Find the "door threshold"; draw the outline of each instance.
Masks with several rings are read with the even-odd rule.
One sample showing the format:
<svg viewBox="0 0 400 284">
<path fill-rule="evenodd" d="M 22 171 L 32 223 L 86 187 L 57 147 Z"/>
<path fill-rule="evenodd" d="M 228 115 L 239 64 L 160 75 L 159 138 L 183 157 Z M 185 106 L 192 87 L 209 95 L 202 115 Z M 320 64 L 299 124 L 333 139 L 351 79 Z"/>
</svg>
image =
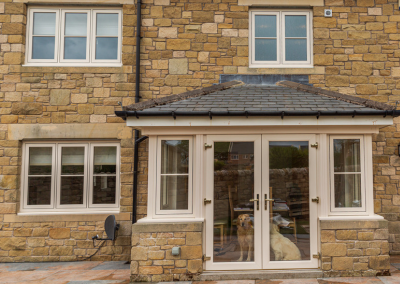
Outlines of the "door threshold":
<svg viewBox="0 0 400 284">
<path fill-rule="evenodd" d="M 314 278 L 322 278 L 323 274 L 322 270 L 318 269 L 288 269 L 286 270 L 251 270 L 229 271 L 204 271 L 200 276 L 200 281 L 207 281 L 230 280 L 256 280 L 279 279 Z"/>
</svg>

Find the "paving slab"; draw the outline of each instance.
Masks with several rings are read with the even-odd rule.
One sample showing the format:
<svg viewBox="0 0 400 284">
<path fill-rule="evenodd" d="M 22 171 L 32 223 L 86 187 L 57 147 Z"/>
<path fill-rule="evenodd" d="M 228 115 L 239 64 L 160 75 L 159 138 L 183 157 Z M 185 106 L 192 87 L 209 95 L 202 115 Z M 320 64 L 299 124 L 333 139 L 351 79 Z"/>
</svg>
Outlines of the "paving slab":
<svg viewBox="0 0 400 284">
<path fill-rule="evenodd" d="M 123 270 L 130 269 L 130 263 L 128 263 L 125 261 L 106 261 L 92 268 L 92 270 Z"/>
</svg>

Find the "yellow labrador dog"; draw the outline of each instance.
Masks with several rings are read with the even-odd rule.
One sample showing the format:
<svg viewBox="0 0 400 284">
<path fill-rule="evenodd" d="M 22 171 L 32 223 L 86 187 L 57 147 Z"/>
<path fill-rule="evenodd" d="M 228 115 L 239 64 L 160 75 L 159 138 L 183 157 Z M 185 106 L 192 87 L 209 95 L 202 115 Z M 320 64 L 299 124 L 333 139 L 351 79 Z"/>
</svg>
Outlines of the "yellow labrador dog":
<svg viewBox="0 0 400 284">
<path fill-rule="evenodd" d="M 272 250 L 273 250 L 275 257 L 275 261 L 301 260 L 301 254 L 299 250 L 295 244 L 281 234 L 279 233 L 277 224 L 271 223 L 270 234 L 270 245 Z"/>
<path fill-rule="evenodd" d="M 236 261 L 243 261 L 243 253 L 246 247 L 248 247 L 247 261 L 251 261 L 251 257 L 254 244 L 254 230 L 251 219 L 249 214 L 242 214 L 238 216 L 237 225 L 238 229 L 237 231 L 238 239 L 240 246 L 240 258 Z"/>
</svg>

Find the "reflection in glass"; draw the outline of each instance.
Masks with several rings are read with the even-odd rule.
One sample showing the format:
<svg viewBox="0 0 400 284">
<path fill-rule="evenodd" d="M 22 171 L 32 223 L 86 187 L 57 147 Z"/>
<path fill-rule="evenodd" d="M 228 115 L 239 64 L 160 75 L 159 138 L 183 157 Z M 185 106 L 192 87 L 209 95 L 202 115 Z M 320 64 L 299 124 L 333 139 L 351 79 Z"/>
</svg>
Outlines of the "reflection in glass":
<svg viewBox="0 0 400 284">
<path fill-rule="evenodd" d="M 86 38 L 84 37 L 65 37 L 64 40 L 64 59 L 86 59 Z"/>
<path fill-rule="evenodd" d="M 42 13 L 36 12 L 34 13 L 33 14 L 33 35 L 55 35 L 56 17 L 56 13 Z"/>
<path fill-rule="evenodd" d="M 286 61 L 307 61 L 307 39 L 286 39 L 285 42 L 285 57 Z"/>
<path fill-rule="evenodd" d="M 97 24 L 96 31 L 96 35 L 99 36 L 118 36 L 118 14 L 106 13 L 97 13 L 97 18 L 96 22 Z"/>
<path fill-rule="evenodd" d="M 61 184 L 60 203 L 61 205 L 70 204 L 83 204 L 84 182 L 84 177 L 82 176 L 62 176 L 61 179 Z"/>
<path fill-rule="evenodd" d="M 160 187 L 161 195 L 161 210 L 188 210 L 188 175 L 166 175 L 168 176 L 163 175 L 161 178 L 161 183 Z"/>
<path fill-rule="evenodd" d="M 87 34 L 87 14 L 85 13 L 66 13 L 65 16 L 65 35 L 68 36 L 86 36 Z"/>
<path fill-rule="evenodd" d="M 55 47 L 55 37 L 41 37 L 33 36 L 32 41 L 32 59 L 54 59 Z"/>
<path fill-rule="evenodd" d="M 30 147 L 29 150 L 29 166 L 28 175 L 51 175 L 52 171 L 52 148 L 50 147 Z"/>
<path fill-rule="evenodd" d="M 84 173 L 84 160 L 85 156 L 84 151 L 84 147 L 63 147 L 62 150 L 61 165 L 62 163 L 61 170 L 61 174 L 64 175 L 83 175 Z"/>
<path fill-rule="evenodd" d="M 189 156 L 189 140 L 161 140 L 161 156 L 162 160 L 161 169 L 161 174 L 179 174 L 183 173 L 188 174 Z"/>
<path fill-rule="evenodd" d="M 335 199 L 335 208 L 346 207 L 362 207 L 361 200 L 361 174 L 335 174 L 334 177 Z"/>
<path fill-rule="evenodd" d="M 334 155 L 334 172 L 361 172 L 360 163 L 360 139 L 333 139 Z"/>
<path fill-rule="evenodd" d="M 255 18 L 255 37 L 276 37 L 276 29 L 277 31 L 276 22 L 276 16 L 274 15 L 256 15 Z"/>
<path fill-rule="evenodd" d="M 270 257 L 271 261 L 283 261 L 310 260 L 310 233 L 309 210 L 309 164 L 308 141 L 275 141 L 269 143 L 269 198 L 274 200 L 270 205 Z"/>
<path fill-rule="evenodd" d="M 115 204 L 116 200 L 116 176 L 94 176 L 93 179 L 93 204 Z"/>
<path fill-rule="evenodd" d="M 276 61 L 277 59 L 277 40 L 275 39 L 255 39 L 255 60 L 258 61 Z"/>
<path fill-rule="evenodd" d="M 94 149 L 94 160 L 93 193 L 93 204 L 115 204 L 116 200 L 116 172 L 117 152 L 117 148 L 114 146 L 95 146 Z"/>
<path fill-rule="evenodd" d="M 27 204 L 30 205 L 50 205 L 51 197 L 51 177 L 38 177 L 32 176 L 34 177 L 28 177 L 28 200 Z"/>
<path fill-rule="evenodd" d="M 254 261 L 254 203 L 249 200 L 254 198 L 254 142 L 214 142 L 214 229 L 213 258 L 214 262 L 250 262 Z"/>
<path fill-rule="evenodd" d="M 298 15 L 294 16 L 290 15 L 291 16 L 287 15 L 285 17 L 285 37 L 307 37 L 307 17 L 303 15 Z"/>
<path fill-rule="evenodd" d="M 116 37 L 100 37 L 96 38 L 96 59 L 103 60 L 113 60 L 118 59 L 118 38 Z"/>
</svg>

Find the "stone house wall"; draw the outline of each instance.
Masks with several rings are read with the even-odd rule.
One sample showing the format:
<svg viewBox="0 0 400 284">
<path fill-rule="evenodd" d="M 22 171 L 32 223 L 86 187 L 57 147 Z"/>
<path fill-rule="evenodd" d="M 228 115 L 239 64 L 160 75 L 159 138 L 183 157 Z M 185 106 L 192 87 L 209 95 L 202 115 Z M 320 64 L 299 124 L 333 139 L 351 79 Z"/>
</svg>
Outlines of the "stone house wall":
<svg viewBox="0 0 400 284">
<path fill-rule="evenodd" d="M 186 223 L 138 224 L 132 225 L 131 278 L 131 282 L 187 281 L 198 280 L 200 274 L 203 270 L 202 250 L 203 234 L 202 236 L 203 226 L 202 222 Z M 172 247 L 179 247 L 180 251 L 179 255 L 172 255 Z"/>
<path fill-rule="evenodd" d="M 322 269 L 324 273 L 324 277 L 335 277 L 340 276 L 344 277 L 355 276 L 361 276 L 366 277 L 380 275 L 388 275 L 390 264 L 388 236 L 388 221 L 320 221 L 321 235 L 321 253 Z"/>
<path fill-rule="evenodd" d="M 25 53 L 27 9 L 27 4 L 11 0 L 0 1 L 0 178 L 0 262 L 41 261 L 70 261 L 82 259 L 96 252 L 91 237 L 97 234 L 101 237 L 104 231 L 103 224 L 107 215 L 86 215 L 17 216 L 20 206 L 21 189 L 20 184 L 22 139 L 49 139 L 46 141 L 56 141 L 61 138 L 82 139 L 118 139 L 121 144 L 121 185 L 120 214 L 116 214 L 117 222 L 121 225 L 116 242 L 107 241 L 105 245 L 91 260 L 128 260 L 130 256 L 130 245 L 133 172 L 133 129 L 126 127 L 123 120 L 115 116 L 114 111 L 122 109 L 117 102 L 127 105 L 134 102 L 134 27 L 136 20 L 134 14 L 135 5 L 119 5 L 123 11 L 123 26 L 122 67 L 41 67 L 23 66 Z M 141 154 L 140 173 L 145 173 L 145 154 Z M 140 187 L 147 182 L 146 176 L 140 178 Z M 88 0 L 88 5 L 99 4 L 94 1 Z M 139 198 L 144 201 L 143 187 Z M 98 1 L 110 3 L 118 4 L 118 1 Z M 56 126 L 47 131 L 47 125 Z M 146 143 L 140 146 L 146 148 Z"/>
</svg>

